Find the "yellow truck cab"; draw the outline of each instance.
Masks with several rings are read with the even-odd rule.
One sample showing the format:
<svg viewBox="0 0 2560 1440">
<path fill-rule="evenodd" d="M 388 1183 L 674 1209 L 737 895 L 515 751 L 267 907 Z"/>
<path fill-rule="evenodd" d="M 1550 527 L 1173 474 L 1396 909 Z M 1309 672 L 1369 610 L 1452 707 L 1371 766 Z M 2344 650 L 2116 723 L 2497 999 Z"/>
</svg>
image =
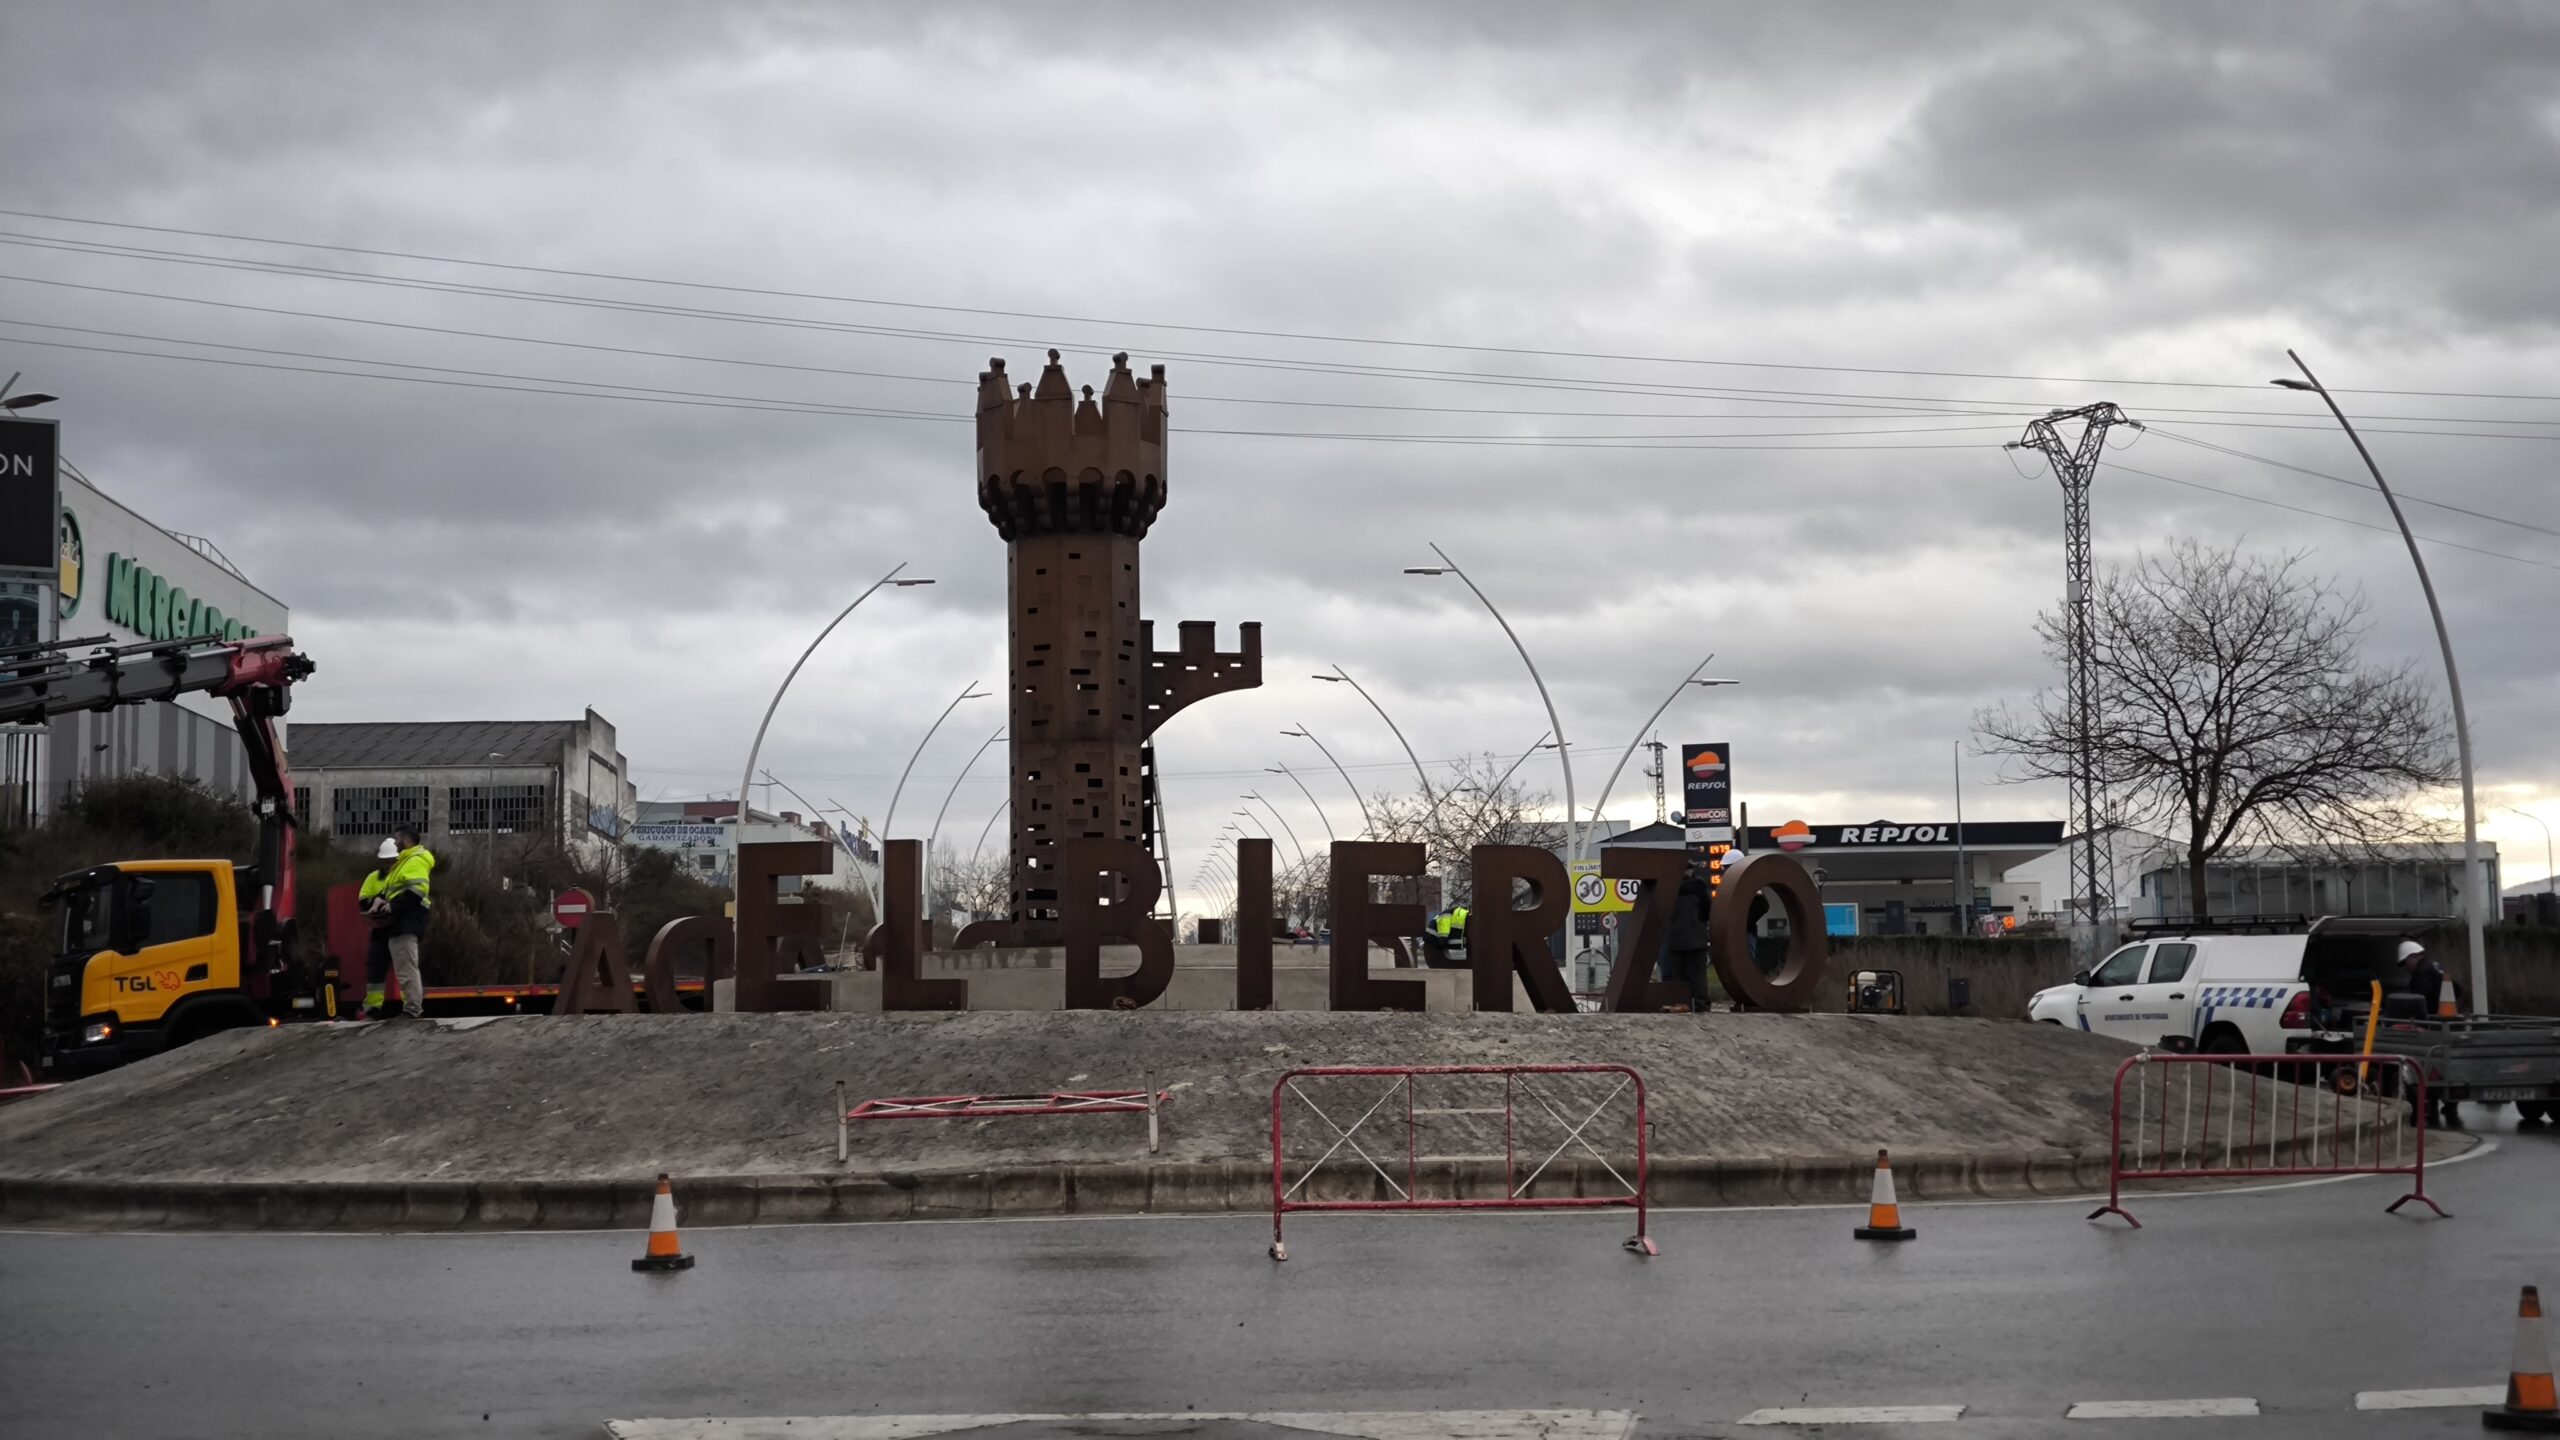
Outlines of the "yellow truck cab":
<svg viewBox="0 0 2560 1440">
<path fill-rule="evenodd" d="M 49 896 L 62 906 L 61 940 L 48 973 L 44 1065 L 55 1076 L 96 1071 L 180 1045 L 216 1031 L 311 1017 L 326 995 L 290 983 L 243 917 L 268 910 L 256 870 L 219 860 L 123 861 L 64 876 Z"/>
</svg>

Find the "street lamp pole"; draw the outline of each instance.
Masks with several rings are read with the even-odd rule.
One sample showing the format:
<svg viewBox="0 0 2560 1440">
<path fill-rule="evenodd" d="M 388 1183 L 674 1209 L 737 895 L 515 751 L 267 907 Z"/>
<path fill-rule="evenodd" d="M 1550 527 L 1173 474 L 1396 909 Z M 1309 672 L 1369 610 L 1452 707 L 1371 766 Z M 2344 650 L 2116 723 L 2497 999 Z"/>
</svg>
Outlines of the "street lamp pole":
<svg viewBox="0 0 2560 1440">
<path fill-rule="evenodd" d="M 1349 683 L 1384 721 L 1408 756 L 1420 783 L 1424 800 L 1430 802 L 1433 795 L 1433 788 L 1427 773 L 1403 733 L 1384 709 L 1362 686 L 1337 664 L 1333 675 L 1317 675 L 1310 678 L 1328 682 Z"/>
<path fill-rule="evenodd" d="M 1333 766 L 1353 795 L 1363 815 L 1364 833 L 1374 834 L 1376 827 L 1364 797 L 1338 760 L 1307 727 L 1300 723 L 1297 728 L 1279 732 L 1288 737 L 1309 739 Z"/>
<path fill-rule="evenodd" d="M 742 837 L 749 814 L 749 788 L 756 772 L 758 756 L 770 722 L 785 692 L 810 657 L 829 634 L 873 593 L 884 586 L 903 588 L 933 584 L 931 579 L 897 579 L 906 562 L 901 562 L 859 595 L 822 629 L 791 667 L 769 704 L 752 743 L 739 787 L 737 821 Z"/>
<path fill-rule="evenodd" d="M 2538 816 L 2510 806 L 2510 812 L 2535 821 L 2544 831 L 2546 838 L 2546 888 L 2549 893 L 2560 897 L 2560 870 L 2555 870 L 2553 864 L 2553 832 L 2549 823 Z"/>
<path fill-rule="evenodd" d="M 2303 381 L 2281 378 L 2272 382 L 2280 387 L 2317 393 L 2344 429 L 2374 479 L 2403 538 L 2426 599 L 2445 667 L 2456 732 L 2464 817 L 2463 847 L 2467 898 L 2466 911 L 2473 1014 L 2491 1013 L 2485 952 L 2484 877 L 2479 863 L 2474 759 L 2470 732 L 2456 661 L 2447 626 L 2426 564 L 2402 511 L 2381 470 L 2350 421 L 2299 355 L 2290 349 L 2286 352 L 2302 372 Z"/>
<path fill-rule="evenodd" d="M 1339 843 L 1330 825 L 1329 818 L 1311 792 L 1284 763 L 1273 767 L 1266 767 L 1267 773 L 1279 773 L 1291 779 L 1309 801 L 1326 829 L 1328 844 Z"/>
<path fill-rule="evenodd" d="M 982 757 L 985 751 L 1004 736 L 1004 727 L 999 726 L 982 744 L 952 783 L 938 812 L 934 824 L 927 837 L 929 845 L 937 841 L 945 817 L 960 784 L 964 782 L 977 760 Z"/>
<path fill-rule="evenodd" d="M 1603 786 L 1590 818 L 1595 823 L 1601 819 L 1605 804 L 1625 765 L 1668 708 L 1691 685 L 1710 688 L 1740 684 L 1738 680 L 1715 678 L 1700 678 L 1702 671 L 1716 656 L 1711 652 L 1679 682 L 1643 725 L 1639 727 Z"/>
<path fill-rule="evenodd" d="M 1299 858 L 1300 865 L 1307 863 L 1307 855 L 1302 846 L 1295 837 L 1293 827 L 1288 826 L 1284 816 L 1264 797 L 1260 796 L 1258 792 L 1247 792 L 1240 798 L 1260 801 L 1281 824 Z"/>
<path fill-rule="evenodd" d="M 1574 831 L 1574 820 L 1577 812 L 1569 742 L 1542 676 L 1516 633 L 1499 610 L 1476 583 L 1434 542 L 1430 546 L 1443 563 L 1438 567 L 1408 567 L 1405 573 L 1421 575 L 1454 574 L 1475 594 L 1510 640 L 1529 672 L 1550 719 L 1550 729 L 1557 743 L 1565 790 L 1569 856 L 1578 859 L 1581 847 L 1579 834 Z"/>
<path fill-rule="evenodd" d="M 914 765 L 941 725 L 962 702 L 977 698 L 988 698 L 987 692 L 976 692 L 974 680 L 965 684 L 963 689 L 929 727 L 906 763 L 895 788 L 881 828 L 884 841 L 893 834 L 894 818 L 904 787 Z"/>
</svg>

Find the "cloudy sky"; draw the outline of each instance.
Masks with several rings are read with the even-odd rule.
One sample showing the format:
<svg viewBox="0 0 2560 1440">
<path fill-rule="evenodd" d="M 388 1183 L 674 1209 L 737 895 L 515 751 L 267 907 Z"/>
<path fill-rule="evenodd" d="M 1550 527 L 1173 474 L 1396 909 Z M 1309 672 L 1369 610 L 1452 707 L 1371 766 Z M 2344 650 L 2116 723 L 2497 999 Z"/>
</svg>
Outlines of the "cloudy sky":
<svg viewBox="0 0 2560 1440">
<path fill-rule="evenodd" d="M 2376 657 L 2436 662 L 2416 583 L 2375 493 L 2251 457 L 2354 479 L 2356 459 L 2310 399 L 2266 387 L 2296 346 L 2341 390 L 2412 505 L 2466 670 L 2487 805 L 2560 811 L 2553 438 L 2560 435 L 2560 10 L 2544 4 L 1467 5 L 158 6 L 21 0 L 0 14 L 0 198 L 0 289 L 0 367 L 58 394 L 69 454 L 99 484 L 168 526 L 208 535 L 294 610 L 294 632 L 323 665 L 296 716 L 324 720 L 609 716 L 650 798 L 730 794 L 770 689 L 825 618 L 894 563 L 940 583 L 876 598 L 826 644 L 785 703 L 764 761 L 800 792 L 880 819 L 907 754 L 954 693 L 1003 674 L 1002 546 L 973 503 L 970 381 L 993 354 L 1024 374 L 1054 345 L 1083 384 L 1118 350 L 1167 366 L 1176 427 L 1169 506 L 1145 549 L 1150 617 L 1264 623 L 1266 685 L 1186 712 L 1159 737 L 1177 850 L 1196 850 L 1253 786 L 1313 838 L 1320 820 L 1271 763 L 1296 766 L 1347 836 L 1357 811 L 1291 723 L 1311 725 L 1366 787 L 1399 784 L 1402 752 L 1355 694 L 1307 677 L 1337 663 L 1369 685 L 1427 760 L 1528 747 L 1548 722 L 1503 635 L 1454 580 L 1405 577 L 1438 541 L 1502 604 L 1556 691 L 1585 806 L 1651 707 L 1707 652 L 1741 688 L 1691 692 L 1660 726 L 1665 741 L 1730 740 L 1754 820 L 1944 820 L 1971 712 L 2052 682 L 2030 624 L 2061 590 L 2060 504 L 2051 474 L 1999 447 L 2042 410 L 2111 399 L 2153 427 L 2108 457 L 2094 504 L 2101 561 L 2181 536 L 2300 548 L 2371 596 Z M 918 764 L 897 828 L 917 834 L 1001 714 L 965 704 Z M 2055 817 L 2061 797 L 1968 761 L 1967 816 Z M 966 844 L 1003 797 L 994 755 L 956 792 L 948 831 Z M 2542 871 L 2542 831 L 2493 808 L 2510 881 Z M 1608 813 L 1651 819 L 1650 785 L 1629 767 Z"/>
</svg>

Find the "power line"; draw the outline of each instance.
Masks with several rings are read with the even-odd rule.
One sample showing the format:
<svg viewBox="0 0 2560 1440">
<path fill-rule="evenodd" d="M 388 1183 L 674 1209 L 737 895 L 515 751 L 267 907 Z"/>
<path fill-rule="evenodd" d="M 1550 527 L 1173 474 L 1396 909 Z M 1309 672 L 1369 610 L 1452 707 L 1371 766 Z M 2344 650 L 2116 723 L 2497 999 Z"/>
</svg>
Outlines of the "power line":
<svg viewBox="0 0 2560 1440">
<path fill-rule="evenodd" d="M 2142 469 L 2111 460 L 2111 469 L 2230 498 L 2273 507 L 2302 515 L 2325 519 L 2395 536 L 2400 533 L 2396 528 L 2242 492 L 2230 490 Z M 2474 546 L 2433 536 L 2419 535 L 2417 539 L 2425 543 L 2544 569 L 2560 570 L 2559 563 Z"/>
<path fill-rule="evenodd" d="M 0 208 L 0 214 L 52 222 L 490 269 L 737 294 L 1058 323 L 1109 325 L 1219 335 L 1531 357 L 1790 371 L 1996 380 L 2092 386 L 2127 385 L 2168 388 L 2259 390 L 2257 385 L 2241 383 L 2043 375 L 1899 367 L 1856 366 L 1566 350 L 1217 326 L 1059 314 L 829 294 L 496 261 L 61 215 L 45 212 Z M 2445 398 L 2560 400 L 2560 396 L 2392 389 L 2340 389 L 2339 393 Z"/>
<path fill-rule="evenodd" d="M 2379 493 L 2372 484 L 2241 450 L 2206 440 L 2181 434 L 2174 430 L 2154 425 L 2153 429 L 2165 438 L 2185 444 L 2370 493 Z M 2402 498 L 2472 517 L 2560 538 L 2560 529 L 2471 509 L 2403 490 L 2397 492 Z"/>
<path fill-rule="evenodd" d="M 370 380 L 448 386 L 477 390 L 564 396 L 680 406 L 858 418 L 968 423 L 975 417 L 753 397 L 707 396 L 593 382 L 489 373 L 496 378 L 542 381 L 534 384 L 504 384 L 434 375 L 392 374 L 94 345 L 16 335 L 0 335 L 11 343 L 74 351 Z M 1623 442 L 1607 439 L 1512 437 L 1441 438 L 1175 426 L 1178 433 L 1213 436 L 1460 445 L 1505 445 L 1517 448 L 1579 448 L 1649 450 L 1911 450 L 1984 448 L 1974 443 L 1856 443 L 1760 444 Z M 399 368 L 446 370 L 401 362 L 348 359 L 341 362 Z M 162 342 L 248 349 L 180 340 Z"/>
<path fill-rule="evenodd" d="M 113 258 L 133 259 L 573 307 L 859 335 L 916 342 L 1047 346 L 1111 353 L 1125 345 L 1064 342 L 1049 338 L 921 329 L 799 317 L 374 274 L 329 267 L 204 255 L 0 231 L 0 244 Z M 1714 386 L 1451 370 L 1210 352 L 1162 350 L 1162 358 L 1195 364 L 1288 373 L 1323 374 L 1418 382 L 1678 398 L 1752 398 L 1784 404 L 1891 402 L 1891 409 L 1913 405 L 1989 405 L 2020 413 L 2050 409 L 2049 400 L 1994 401 L 1977 397 L 1919 396 L 1759 387 Z M 2560 396 L 2483 394 L 2425 391 L 2354 392 L 2461 398 L 2560 401 Z M 2460 417 L 2445 417 L 2445 423 L 2469 423 Z"/>
</svg>

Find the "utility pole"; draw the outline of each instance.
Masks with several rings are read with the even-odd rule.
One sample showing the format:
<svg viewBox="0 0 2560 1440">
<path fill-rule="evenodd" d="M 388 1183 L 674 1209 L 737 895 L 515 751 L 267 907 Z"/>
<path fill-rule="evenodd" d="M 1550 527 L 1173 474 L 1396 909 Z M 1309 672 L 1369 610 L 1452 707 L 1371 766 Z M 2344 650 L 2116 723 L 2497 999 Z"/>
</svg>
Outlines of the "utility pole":
<svg viewBox="0 0 2560 1440">
<path fill-rule="evenodd" d="M 1664 756 L 1667 746 L 1660 740 L 1657 732 L 1654 738 L 1645 745 L 1651 756 L 1651 768 L 1645 773 L 1653 780 L 1656 817 L 1656 824 L 1667 823 L 1667 811 Z"/>
<path fill-rule="evenodd" d="M 2109 401 L 2072 409 L 2056 410 L 2030 423 L 2022 440 L 2009 443 L 2009 449 L 2035 449 L 2049 461 L 2063 493 L 2066 570 L 2066 625 L 2068 636 L 2066 699 L 2076 751 L 2070 783 L 2068 825 L 2076 829 L 2080 840 L 2074 852 L 2073 901 L 2087 924 L 2073 927 L 2074 958 L 2093 962 L 2102 942 L 2100 927 L 2109 907 L 2110 877 L 2100 842 L 2101 804 L 2091 747 L 2095 721 L 2095 697 L 2090 486 L 2110 428 L 2120 423 L 2142 428 Z M 2076 421 L 2080 427 L 2076 437 L 2066 442 L 2060 427 Z"/>
</svg>

